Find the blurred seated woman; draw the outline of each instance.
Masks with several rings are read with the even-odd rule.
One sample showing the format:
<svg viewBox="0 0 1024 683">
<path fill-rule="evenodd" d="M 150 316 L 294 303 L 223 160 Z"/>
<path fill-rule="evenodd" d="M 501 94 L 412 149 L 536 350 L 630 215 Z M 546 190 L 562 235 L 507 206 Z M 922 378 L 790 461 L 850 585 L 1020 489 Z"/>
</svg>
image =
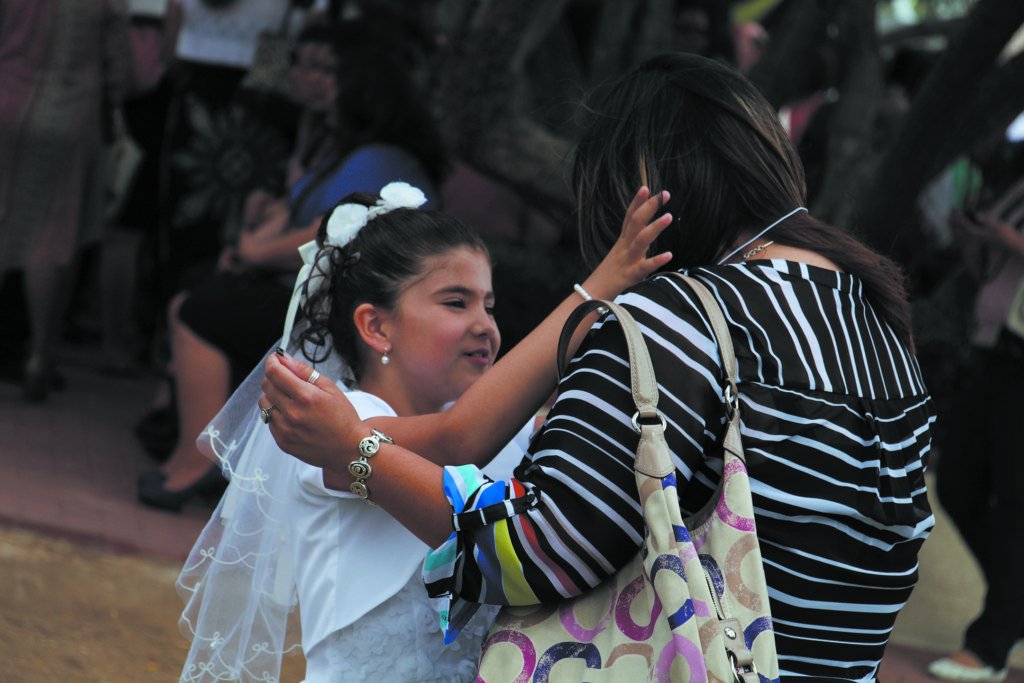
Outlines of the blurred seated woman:
<svg viewBox="0 0 1024 683">
<path fill-rule="evenodd" d="M 237 245 L 224 251 L 216 274 L 174 298 L 169 311 L 176 399 L 180 423 L 180 439 L 164 466 L 139 476 L 138 499 L 149 506 L 178 512 L 195 495 L 223 489 L 220 472 L 196 448 L 194 440 L 230 396 L 231 391 L 278 341 L 278 321 L 284 317 L 296 275 L 302 263 L 297 247 L 313 239 L 322 216 L 343 197 L 352 192 L 376 193 L 390 181 L 405 181 L 422 189 L 428 198 L 427 208 L 439 208 L 439 186 L 446 158 L 431 119 L 412 84 L 406 68 L 369 37 L 378 35 L 356 21 L 339 28 L 314 23 L 300 36 L 291 75 L 294 93 L 305 109 L 297 150 L 291 162 L 289 196 L 285 201 L 257 192 L 247 202 L 245 224 Z"/>
</svg>

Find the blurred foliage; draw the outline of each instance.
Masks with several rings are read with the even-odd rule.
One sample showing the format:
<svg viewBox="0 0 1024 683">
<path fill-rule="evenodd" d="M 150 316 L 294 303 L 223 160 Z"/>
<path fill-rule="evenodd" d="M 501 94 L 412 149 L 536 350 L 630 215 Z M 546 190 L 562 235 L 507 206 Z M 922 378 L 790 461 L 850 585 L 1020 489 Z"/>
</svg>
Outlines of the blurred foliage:
<svg viewBox="0 0 1024 683">
<path fill-rule="evenodd" d="M 891 19 L 900 23 L 953 19 L 961 17 L 967 13 L 976 0 L 881 0 L 878 4 L 878 12 L 881 23 Z"/>
</svg>

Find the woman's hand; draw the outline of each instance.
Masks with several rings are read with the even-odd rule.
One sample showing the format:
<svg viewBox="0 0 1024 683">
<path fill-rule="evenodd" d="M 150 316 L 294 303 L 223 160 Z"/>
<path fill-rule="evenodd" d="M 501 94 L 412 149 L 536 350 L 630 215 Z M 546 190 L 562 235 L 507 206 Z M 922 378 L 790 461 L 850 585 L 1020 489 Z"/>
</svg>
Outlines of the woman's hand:
<svg viewBox="0 0 1024 683">
<path fill-rule="evenodd" d="M 666 213 L 651 222 L 651 218 L 671 198 L 667 190 L 651 196 L 648 187 L 642 187 L 636 194 L 626 212 L 620 236 L 609 252 L 583 284 L 584 289 L 595 298 L 611 299 L 629 287 L 642 281 L 672 259 L 672 253 L 665 252 L 652 257 L 646 256 L 651 244 L 672 221 L 672 214 Z"/>
<path fill-rule="evenodd" d="M 949 221 L 955 232 L 962 238 L 992 246 L 1009 253 L 1019 260 L 1024 260 L 1024 237 L 1017 233 L 1013 225 L 1005 221 L 1001 221 L 983 213 L 970 214 L 960 209 L 953 209 L 949 216 Z"/>
<path fill-rule="evenodd" d="M 237 241 L 236 260 L 247 267 L 271 262 L 280 257 L 281 249 L 277 244 L 288 233 L 290 216 L 287 201 L 261 190 L 257 190 L 250 194 L 246 201 L 242 227 Z"/>
<path fill-rule="evenodd" d="M 358 458 L 357 442 L 369 434 L 369 428 L 363 424 L 352 405 L 333 381 L 321 376 L 313 383 L 307 382 L 313 371 L 306 363 L 286 355 L 271 354 L 265 364 L 266 375 L 261 385 L 265 394 L 257 401 L 261 409 L 271 407 L 269 429 L 282 450 L 309 464 L 329 470 L 337 468 L 344 470 L 349 462 Z"/>
<path fill-rule="evenodd" d="M 274 195 L 262 189 L 252 191 L 246 198 L 244 202 L 241 232 L 251 232 L 270 222 L 287 222 L 288 210 L 287 198 Z"/>
<path fill-rule="evenodd" d="M 1016 234 L 1012 225 L 992 218 L 984 214 L 978 213 L 968 213 L 959 209 L 953 209 L 950 214 L 950 221 L 958 232 L 965 236 L 977 239 L 995 246 L 1005 246 L 1013 241 Z"/>
</svg>

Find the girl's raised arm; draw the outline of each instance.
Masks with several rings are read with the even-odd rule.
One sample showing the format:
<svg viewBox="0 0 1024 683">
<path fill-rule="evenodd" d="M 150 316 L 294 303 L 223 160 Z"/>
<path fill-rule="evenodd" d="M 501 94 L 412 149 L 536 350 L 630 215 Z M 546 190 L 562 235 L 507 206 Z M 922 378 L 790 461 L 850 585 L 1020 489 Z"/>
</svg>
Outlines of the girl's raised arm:
<svg viewBox="0 0 1024 683">
<path fill-rule="evenodd" d="M 442 413 L 402 418 L 378 417 L 367 420 L 365 424 L 389 435 L 400 445 L 436 463 L 446 465 L 485 464 L 521 429 L 557 387 L 557 342 L 567 317 L 582 301 L 581 295 L 573 291 L 545 320 L 468 389 L 449 410 Z M 269 397 L 281 396 L 286 405 L 275 404 L 273 434 L 283 450 L 311 463 L 337 458 L 347 464 L 354 452 L 343 447 L 357 418 L 339 388 L 324 379 L 313 386 L 306 381 L 312 370 L 298 359 L 270 356 L 263 388 Z M 670 213 L 650 220 L 669 197 L 667 191 L 651 196 L 647 188 L 641 188 L 628 208 L 620 237 L 601 263 L 581 286 L 594 298 L 609 299 L 648 276 L 671 259 L 670 252 L 647 258 L 647 252 L 656 237 L 672 222 Z M 572 356 L 586 331 L 582 325 L 568 352 Z"/>
</svg>

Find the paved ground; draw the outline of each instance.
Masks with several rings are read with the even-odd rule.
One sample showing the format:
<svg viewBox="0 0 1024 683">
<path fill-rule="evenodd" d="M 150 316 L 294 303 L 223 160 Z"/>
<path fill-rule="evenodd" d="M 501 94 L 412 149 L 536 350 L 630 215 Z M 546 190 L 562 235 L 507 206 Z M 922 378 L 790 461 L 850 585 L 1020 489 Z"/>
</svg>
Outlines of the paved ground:
<svg viewBox="0 0 1024 683">
<path fill-rule="evenodd" d="M 192 503 L 181 515 L 148 510 L 134 501 L 135 476 L 154 465 L 131 436 L 131 426 L 146 410 L 156 382 L 151 378 L 114 378 L 87 368 L 87 357 L 65 367 L 69 386 L 41 406 L 22 403 L 18 386 L 0 383 L 0 528 L 25 529 L 56 537 L 117 557 L 179 562 L 186 556 L 212 508 L 201 502 Z M 924 666 L 937 655 L 956 649 L 962 631 L 980 605 L 981 595 L 976 568 L 941 514 L 938 528 L 923 550 L 920 585 L 899 620 L 880 673 L 883 683 L 931 680 L 924 673 Z M 0 643 L 27 637 L 9 625 L 17 621 L 0 619 Z M 1010 683 L 1024 683 L 1024 650 L 1013 661 Z M 167 649 L 180 652 L 181 642 L 167 642 Z M 67 581 L 74 582 L 76 577 L 69 565 Z M 0 564 L 8 561 L 0 546 Z M 13 683 L 29 679 L 4 680 Z"/>
</svg>

